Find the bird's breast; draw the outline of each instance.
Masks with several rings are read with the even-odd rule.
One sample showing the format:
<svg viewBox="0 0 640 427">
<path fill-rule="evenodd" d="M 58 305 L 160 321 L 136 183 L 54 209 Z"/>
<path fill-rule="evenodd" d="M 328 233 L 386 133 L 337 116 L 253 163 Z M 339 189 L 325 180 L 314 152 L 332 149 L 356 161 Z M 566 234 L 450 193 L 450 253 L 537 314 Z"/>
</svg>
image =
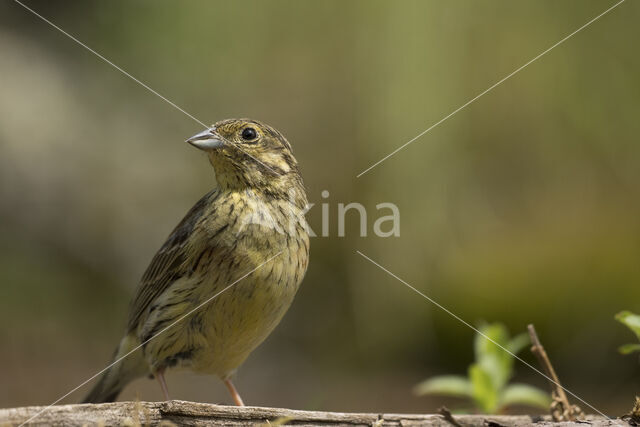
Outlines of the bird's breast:
<svg viewBox="0 0 640 427">
<path fill-rule="evenodd" d="M 307 268 L 309 251 L 309 239 L 303 213 L 286 202 L 270 201 L 246 197 L 241 200 L 228 200 L 226 224 L 216 226 L 223 231 L 210 230 L 214 240 L 210 242 L 215 253 L 210 256 L 212 260 L 200 290 L 209 295 L 226 289 L 208 305 L 204 314 L 202 335 L 206 338 L 208 350 L 202 353 L 203 357 L 196 361 L 197 370 L 214 372 L 222 376 L 236 368 L 256 346 L 260 344 L 279 322 L 291 304 Z"/>
</svg>

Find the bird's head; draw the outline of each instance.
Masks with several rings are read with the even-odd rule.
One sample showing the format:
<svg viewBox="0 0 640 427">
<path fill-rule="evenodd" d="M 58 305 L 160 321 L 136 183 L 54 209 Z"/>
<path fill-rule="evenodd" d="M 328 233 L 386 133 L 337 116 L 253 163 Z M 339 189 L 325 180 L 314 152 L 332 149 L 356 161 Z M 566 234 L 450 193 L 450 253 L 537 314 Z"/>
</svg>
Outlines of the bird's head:
<svg viewBox="0 0 640 427">
<path fill-rule="evenodd" d="M 291 188 L 304 190 L 296 159 L 293 155 L 291 146 L 282 134 L 270 126 L 255 120 L 245 119 L 229 119 L 218 122 L 204 131 L 193 136 L 186 141 L 207 153 L 216 173 L 216 180 L 221 188 L 237 189 L 250 188 L 266 192 L 278 196 L 291 195 Z"/>
</svg>

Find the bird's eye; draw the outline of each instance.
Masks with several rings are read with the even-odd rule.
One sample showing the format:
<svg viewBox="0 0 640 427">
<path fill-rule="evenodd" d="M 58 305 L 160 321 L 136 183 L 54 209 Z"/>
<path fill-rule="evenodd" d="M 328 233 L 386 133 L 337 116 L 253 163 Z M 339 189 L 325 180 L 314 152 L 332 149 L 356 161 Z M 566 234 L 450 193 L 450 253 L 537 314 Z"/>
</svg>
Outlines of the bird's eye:
<svg viewBox="0 0 640 427">
<path fill-rule="evenodd" d="M 251 141 L 257 138 L 257 133 L 255 129 L 251 127 L 246 127 L 248 128 L 244 128 L 241 134 L 242 139 L 246 141 Z"/>
</svg>

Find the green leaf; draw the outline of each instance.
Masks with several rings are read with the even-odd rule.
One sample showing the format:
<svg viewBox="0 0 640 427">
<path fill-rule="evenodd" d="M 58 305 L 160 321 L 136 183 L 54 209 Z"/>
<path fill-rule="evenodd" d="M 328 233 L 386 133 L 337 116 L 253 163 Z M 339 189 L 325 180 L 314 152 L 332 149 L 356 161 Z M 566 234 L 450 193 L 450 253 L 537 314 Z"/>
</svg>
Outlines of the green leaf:
<svg viewBox="0 0 640 427">
<path fill-rule="evenodd" d="M 475 404 L 482 412 L 491 414 L 496 412 L 498 409 L 498 391 L 489 373 L 484 370 L 482 366 L 476 363 L 471 365 L 469 368 L 469 377 L 471 381 L 472 389 L 472 396 Z"/>
<path fill-rule="evenodd" d="M 544 409 L 548 409 L 551 402 L 549 394 L 535 387 L 525 384 L 513 384 L 506 387 L 501 397 L 501 406 L 507 406 L 517 404 L 540 408 Z"/>
<path fill-rule="evenodd" d="M 635 352 L 640 351 L 640 344 L 626 344 L 619 347 L 618 350 L 620 353 L 625 355 L 628 354 Z"/>
<path fill-rule="evenodd" d="M 513 363 L 513 357 L 503 349 L 508 347 L 510 342 L 508 331 L 505 326 L 499 323 L 481 325 L 479 329 L 481 333 L 476 335 L 475 340 L 475 345 L 476 361 L 490 377 L 495 390 L 500 390 L 505 386 L 512 375 Z"/>
<path fill-rule="evenodd" d="M 428 379 L 420 383 L 414 387 L 414 393 L 418 395 L 435 394 L 460 397 L 472 397 L 472 387 L 470 381 L 465 377 L 453 375 L 446 375 L 444 376 L 439 376 Z"/>
<path fill-rule="evenodd" d="M 623 311 L 615 315 L 615 319 L 624 324 L 635 333 L 638 339 L 640 339 L 640 315 L 635 314 L 629 311 Z"/>
<path fill-rule="evenodd" d="M 506 347 L 509 341 L 509 335 L 505 326 L 500 323 L 495 323 L 491 324 L 482 324 L 478 329 L 481 334 L 476 334 L 475 338 L 474 347 L 476 358 L 478 360 L 488 355 L 501 354 L 502 351 L 496 344 Z"/>
<path fill-rule="evenodd" d="M 506 348 L 514 354 L 517 354 L 526 347 L 530 345 L 531 341 L 529 335 L 526 333 L 521 333 L 515 337 L 510 340 Z"/>
</svg>

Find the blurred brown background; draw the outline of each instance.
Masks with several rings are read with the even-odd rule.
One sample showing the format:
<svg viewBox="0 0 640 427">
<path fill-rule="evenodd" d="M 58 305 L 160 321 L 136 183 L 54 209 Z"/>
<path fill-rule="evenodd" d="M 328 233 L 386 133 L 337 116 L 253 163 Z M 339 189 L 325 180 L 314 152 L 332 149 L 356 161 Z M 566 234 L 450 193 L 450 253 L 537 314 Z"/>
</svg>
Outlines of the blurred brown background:
<svg viewBox="0 0 640 427">
<path fill-rule="evenodd" d="M 429 375 L 464 372 L 471 361 L 473 332 L 355 254 L 359 249 L 470 322 L 503 321 L 514 334 L 534 321 L 566 387 L 604 411 L 619 414 L 630 408 L 634 394 L 640 393 L 639 359 L 617 355 L 616 347 L 635 338 L 612 318 L 621 309 L 640 311 L 640 119 L 640 57 L 638 53 L 640 3 L 628 1 L 367 174 L 356 178 L 360 172 L 613 4 L 609 1 L 414 1 L 230 2 L 131 1 L 26 2 L 30 6 L 207 124 L 235 116 L 262 119 L 284 132 L 294 146 L 314 207 L 308 215 L 313 229 L 320 231 L 322 201 L 330 204 L 331 236 L 313 239 L 310 269 L 293 307 L 273 336 L 248 359 L 236 382 L 249 404 L 314 409 L 369 411 L 434 411 L 443 400 L 413 397 L 411 387 Z M 216 183 L 205 157 L 182 141 L 202 127 L 13 2 L 0 3 L 0 376 L 0 406 L 48 404 L 105 366 L 124 328 L 129 298 L 150 258 L 188 208 Z M 337 204 L 357 201 L 368 207 L 370 235 L 379 202 L 395 202 L 401 211 L 401 238 L 361 237 L 353 214 L 345 238 L 337 238 Z M 177 372 L 167 377 L 173 398 L 228 403 L 224 387 L 215 379 Z M 161 399 L 156 383 L 141 379 L 127 389 L 122 398 Z M 519 363 L 516 378 L 546 388 L 544 380 Z M 86 388 L 64 400 L 78 402 Z"/>
</svg>

